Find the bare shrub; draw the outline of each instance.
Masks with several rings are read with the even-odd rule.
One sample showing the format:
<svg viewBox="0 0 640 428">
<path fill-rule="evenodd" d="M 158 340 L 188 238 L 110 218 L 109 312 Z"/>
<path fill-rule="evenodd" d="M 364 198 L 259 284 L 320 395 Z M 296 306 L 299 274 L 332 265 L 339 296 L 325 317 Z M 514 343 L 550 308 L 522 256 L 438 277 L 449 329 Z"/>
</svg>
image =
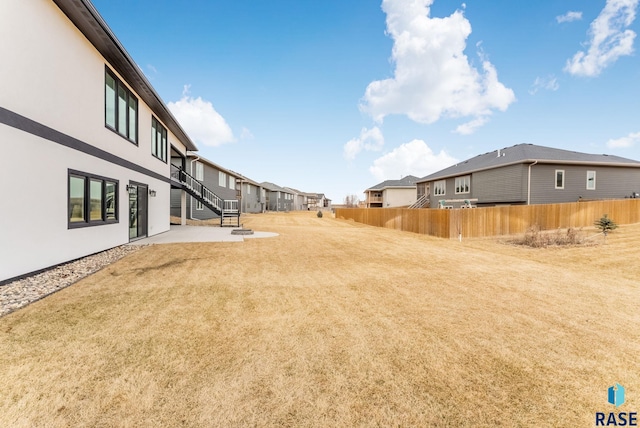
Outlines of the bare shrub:
<svg viewBox="0 0 640 428">
<path fill-rule="evenodd" d="M 570 228 L 565 231 L 559 229 L 550 232 L 542 231 L 538 225 L 535 225 L 528 228 L 523 237 L 514 240 L 513 243 L 528 246 L 534 248 L 541 248 L 551 246 L 561 246 L 580 245 L 585 242 L 585 238 L 581 229 Z"/>
</svg>

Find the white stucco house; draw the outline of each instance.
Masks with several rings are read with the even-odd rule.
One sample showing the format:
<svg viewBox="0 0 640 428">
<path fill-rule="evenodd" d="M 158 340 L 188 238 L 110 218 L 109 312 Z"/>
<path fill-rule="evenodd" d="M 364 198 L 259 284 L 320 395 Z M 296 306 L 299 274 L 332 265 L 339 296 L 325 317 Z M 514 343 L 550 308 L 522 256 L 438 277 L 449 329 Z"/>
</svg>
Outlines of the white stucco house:
<svg viewBox="0 0 640 428">
<path fill-rule="evenodd" d="M 89 0 L 1 0 L 0 5 L 0 142 L 4 162 L 0 172 L 3 184 L 0 188 L 0 282 L 165 231 L 169 230 L 170 190 L 170 159 L 185 158 L 187 151 L 198 150 Z"/>
</svg>

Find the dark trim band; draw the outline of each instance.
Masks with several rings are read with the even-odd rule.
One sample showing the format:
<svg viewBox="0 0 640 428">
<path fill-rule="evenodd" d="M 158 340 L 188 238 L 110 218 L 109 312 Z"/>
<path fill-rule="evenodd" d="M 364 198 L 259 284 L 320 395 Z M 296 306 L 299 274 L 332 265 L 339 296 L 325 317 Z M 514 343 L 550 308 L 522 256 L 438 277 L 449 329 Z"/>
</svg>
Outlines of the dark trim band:
<svg viewBox="0 0 640 428">
<path fill-rule="evenodd" d="M 162 175 L 122 158 L 65 134 L 2 107 L 0 107 L 0 123 L 4 124 L 23 131 L 35 136 L 42 138 L 100 159 L 159 180 L 169 183 L 171 178 Z"/>
</svg>

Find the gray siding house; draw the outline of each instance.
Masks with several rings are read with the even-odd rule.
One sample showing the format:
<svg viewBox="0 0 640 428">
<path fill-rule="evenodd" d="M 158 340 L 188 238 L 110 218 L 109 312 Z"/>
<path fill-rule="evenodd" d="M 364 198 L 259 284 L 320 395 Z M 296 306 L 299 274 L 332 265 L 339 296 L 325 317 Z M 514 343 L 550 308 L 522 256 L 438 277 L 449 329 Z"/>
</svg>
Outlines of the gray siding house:
<svg viewBox="0 0 640 428">
<path fill-rule="evenodd" d="M 246 213 L 262 213 L 265 209 L 265 198 L 262 186 L 258 183 L 240 174 L 239 173 L 240 178 L 237 180 L 240 184 L 241 194 L 241 199 L 240 203 L 241 207 L 241 212 Z"/>
<path fill-rule="evenodd" d="M 289 211 L 293 210 L 294 200 L 294 195 L 292 191 L 269 182 L 263 182 L 259 184 L 265 189 L 265 209 L 269 211 Z"/>
<path fill-rule="evenodd" d="M 220 198 L 226 200 L 234 200 L 238 199 L 238 181 L 241 177 L 240 174 L 235 173 L 216 164 L 211 161 L 189 153 L 183 167 L 186 172 L 203 184 Z M 187 218 L 201 220 L 206 220 L 221 217 L 192 196 L 187 196 L 186 201 Z M 172 189 L 171 196 L 171 216 L 180 216 L 180 192 Z M 182 166 L 182 160 L 172 158 L 172 164 L 178 166 Z"/>
<path fill-rule="evenodd" d="M 560 203 L 584 200 L 636 197 L 640 191 L 640 162 L 616 156 L 603 154 L 590 154 L 529 144 L 520 144 L 482 154 L 417 180 L 417 197 L 424 197 L 426 207 L 437 208 L 442 206 L 456 208 L 464 205 L 481 206 Z"/>
<path fill-rule="evenodd" d="M 285 189 L 291 192 L 293 196 L 293 200 L 292 207 L 293 210 L 307 210 L 307 194 L 295 188 L 285 187 Z"/>
</svg>

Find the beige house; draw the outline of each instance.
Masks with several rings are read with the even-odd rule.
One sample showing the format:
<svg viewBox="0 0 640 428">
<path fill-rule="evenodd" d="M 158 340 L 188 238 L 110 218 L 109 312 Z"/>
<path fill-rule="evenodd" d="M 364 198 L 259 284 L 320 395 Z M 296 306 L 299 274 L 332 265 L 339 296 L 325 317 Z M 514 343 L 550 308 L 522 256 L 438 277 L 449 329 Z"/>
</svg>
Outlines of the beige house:
<svg viewBox="0 0 640 428">
<path fill-rule="evenodd" d="M 420 178 L 410 175 L 398 180 L 387 180 L 370 188 L 365 191 L 366 208 L 376 208 L 407 207 L 413 204 L 416 200 L 417 189 L 416 182 Z"/>
</svg>

